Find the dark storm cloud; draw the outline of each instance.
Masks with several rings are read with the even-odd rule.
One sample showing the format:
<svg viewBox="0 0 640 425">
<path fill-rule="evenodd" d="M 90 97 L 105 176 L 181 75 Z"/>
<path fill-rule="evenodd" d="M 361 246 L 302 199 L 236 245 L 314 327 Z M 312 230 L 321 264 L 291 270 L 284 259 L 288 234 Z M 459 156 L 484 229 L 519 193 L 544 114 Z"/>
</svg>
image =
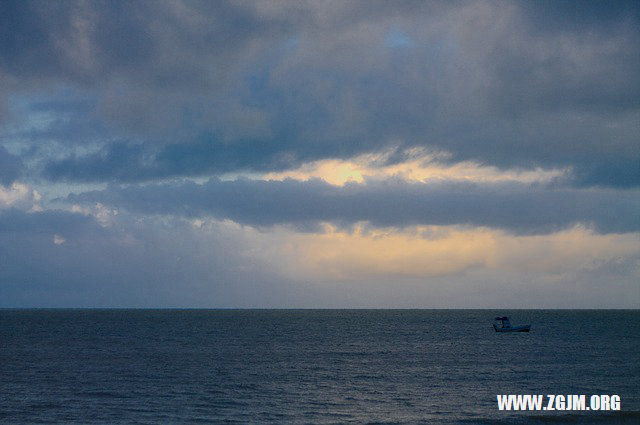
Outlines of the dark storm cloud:
<svg viewBox="0 0 640 425">
<path fill-rule="evenodd" d="M 159 174 L 142 163 L 143 153 L 141 145 L 119 141 L 111 143 L 108 147 L 96 153 L 79 157 L 73 154 L 61 160 L 48 164 L 45 169 L 45 175 L 53 180 L 92 181 L 119 181 L 142 180 L 160 176 Z"/>
<path fill-rule="evenodd" d="M 223 147 L 215 143 L 213 137 L 206 137 L 200 142 L 188 144 L 170 144 L 159 149 L 154 145 L 120 141 L 110 143 L 98 152 L 81 156 L 73 155 L 48 163 L 44 169 L 44 175 L 53 181 L 75 181 L 92 182 L 96 181 L 129 182 L 158 179 L 188 174 L 194 176 L 239 171 L 264 171 L 281 170 L 300 164 L 300 158 L 285 156 L 275 143 L 263 142 L 254 142 L 240 143 L 227 147 Z"/>
<path fill-rule="evenodd" d="M 100 98 L 102 110 L 106 117 L 128 128 L 160 124 L 171 113 L 181 114 L 181 107 L 190 96 L 215 92 L 228 82 L 229 74 L 235 70 L 238 62 L 260 49 L 261 40 L 271 41 L 272 34 L 287 31 L 277 22 L 264 22 L 248 7 L 236 2 L 179 2 L 157 1 L 111 2 L 87 2 L 71 1 L 55 3 L 44 1 L 5 1 L 0 6 L 0 72 L 6 76 L 5 87 L 18 91 L 54 87 L 62 83 L 96 92 Z M 143 111 L 151 109 L 145 117 Z M 137 112 L 141 116 L 128 115 Z"/>
<path fill-rule="evenodd" d="M 126 74 L 135 81 L 151 86 L 171 85 L 186 88 L 200 87 L 219 74 L 207 72 L 207 61 L 194 62 L 189 67 L 182 61 L 195 52 L 231 59 L 250 39 L 264 34 L 265 27 L 247 9 L 230 2 L 158 2 L 154 1 L 114 2 L 90 2 L 70 1 L 54 3 L 46 1 L 3 1 L 0 10 L 2 34 L 0 48 L 0 64 L 10 74 L 24 78 L 43 79 L 61 78 L 66 81 L 98 86 L 107 78 Z"/>
<path fill-rule="evenodd" d="M 505 229 L 517 233 L 549 233 L 580 223 L 594 226 L 600 232 L 632 232 L 640 230 L 638 215 L 640 204 L 637 194 L 611 190 L 555 188 L 517 184 L 476 184 L 446 182 L 426 184 L 392 180 L 353 184 L 337 187 L 318 180 L 304 182 L 291 180 L 279 181 L 262 181 L 246 180 L 222 181 L 214 179 L 202 185 L 191 183 L 136 186 L 125 188 L 112 187 L 104 191 L 89 192 L 68 197 L 69 202 L 102 202 L 142 214 L 165 214 L 189 217 L 210 216 L 256 226 L 269 226 L 279 224 L 307 226 L 320 222 L 330 222 L 348 226 L 360 221 L 366 221 L 376 226 L 397 227 L 416 225 L 459 225 L 482 226 Z"/>
<path fill-rule="evenodd" d="M 451 153 L 451 161 L 470 160 L 500 167 L 572 168 L 580 186 L 637 187 L 640 183 L 640 118 L 640 8 L 637 2 L 297 2 L 136 2 L 3 2 L 0 17 L 0 82 L 8 93 L 31 92 L 64 84 L 89 93 L 95 100 L 95 116 L 89 120 L 76 113 L 65 121 L 52 121 L 30 137 L 33 144 L 48 135 L 63 145 L 78 138 L 64 136 L 76 128 L 92 143 L 102 144 L 97 153 L 75 152 L 63 159 L 43 157 L 44 175 L 56 181 L 138 181 L 179 176 L 212 175 L 230 171 L 257 171 L 278 169 L 316 159 L 345 157 L 390 148 L 426 147 Z M 390 34 L 402 34 L 404 44 L 385 43 Z M 102 139 L 86 127 L 104 129 Z"/>
</svg>

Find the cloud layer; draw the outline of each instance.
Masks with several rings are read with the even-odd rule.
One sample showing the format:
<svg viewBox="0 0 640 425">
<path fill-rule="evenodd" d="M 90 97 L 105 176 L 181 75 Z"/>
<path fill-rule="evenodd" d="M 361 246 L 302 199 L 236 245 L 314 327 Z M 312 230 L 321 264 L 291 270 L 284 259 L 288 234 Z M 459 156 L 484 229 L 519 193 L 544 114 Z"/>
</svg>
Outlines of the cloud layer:
<svg viewBox="0 0 640 425">
<path fill-rule="evenodd" d="M 638 248 L 640 197 L 640 6 L 638 2 L 560 1 L 389 2 L 385 1 L 200 1 L 62 2 L 6 0 L 0 6 L 0 301 L 10 305 L 181 306 L 489 306 L 494 299 L 513 306 L 561 306 L 553 300 L 574 300 L 580 306 L 640 306 Z"/>
<path fill-rule="evenodd" d="M 571 188 L 528 185 L 515 183 L 480 184 L 460 182 L 412 183 L 402 180 L 390 179 L 334 186 L 320 180 L 299 181 L 288 179 L 282 181 L 242 180 L 226 181 L 213 179 L 203 184 L 185 183 L 137 186 L 90 192 L 69 196 L 69 202 L 103 202 L 121 207 L 137 213 L 175 215 L 186 217 L 211 216 L 253 226 L 270 226 L 278 224 L 293 224 L 302 228 L 324 222 L 347 226 L 360 222 L 368 222 L 375 227 L 403 227 L 417 225 L 455 225 L 480 226 L 504 229 L 516 233 L 547 233 L 564 229 L 579 223 L 590 225 L 600 232 L 612 233 L 638 232 L 640 228 L 637 213 L 640 209 L 640 200 L 636 191 L 631 192 L 594 189 L 576 190 Z"/>
<path fill-rule="evenodd" d="M 346 158 L 391 147 L 425 147 L 451 153 L 450 161 L 472 160 L 500 167 L 574 168 L 577 184 L 628 187 L 640 184 L 638 132 L 640 97 L 640 31 L 638 6 L 633 2 L 601 3 L 547 5 L 543 2 L 403 3 L 366 2 L 362 3 L 300 2 L 295 6 L 277 3 L 233 2 L 135 2 L 126 4 L 67 2 L 54 8 L 46 2 L 3 2 L 0 75 L 10 116 L 19 109 L 18 94 L 31 115 L 35 105 L 61 105 L 73 98 L 84 107 L 63 115 L 59 106 L 49 108 L 56 118 L 39 128 L 39 135 L 68 147 L 68 155 L 43 159 L 40 170 L 48 179 L 72 181 L 135 181 L 169 177 L 198 176 L 235 171 L 269 171 L 286 169 L 317 159 Z M 93 152 L 67 146 L 71 139 L 63 129 L 102 128 L 82 140 L 93 144 Z M 14 132 L 29 141 L 29 131 Z"/>
</svg>

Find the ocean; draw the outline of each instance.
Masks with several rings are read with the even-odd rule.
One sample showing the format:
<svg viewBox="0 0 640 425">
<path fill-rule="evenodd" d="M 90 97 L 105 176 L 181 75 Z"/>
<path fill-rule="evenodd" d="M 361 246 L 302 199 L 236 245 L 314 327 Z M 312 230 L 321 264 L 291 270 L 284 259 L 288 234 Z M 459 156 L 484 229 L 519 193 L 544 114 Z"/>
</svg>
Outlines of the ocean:
<svg viewBox="0 0 640 425">
<path fill-rule="evenodd" d="M 141 310 L 4 310 L 0 310 L 0 423 L 102 423 L 351 424 L 449 424 L 640 423 L 640 311 L 600 310 Z M 586 395 L 588 406 L 590 395 L 619 395 L 620 411 L 499 411 L 497 394 Z M 509 315 L 513 324 L 532 323 L 531 333 L 496 334 L 491 325 L 495 315 Z"/>
</svg>

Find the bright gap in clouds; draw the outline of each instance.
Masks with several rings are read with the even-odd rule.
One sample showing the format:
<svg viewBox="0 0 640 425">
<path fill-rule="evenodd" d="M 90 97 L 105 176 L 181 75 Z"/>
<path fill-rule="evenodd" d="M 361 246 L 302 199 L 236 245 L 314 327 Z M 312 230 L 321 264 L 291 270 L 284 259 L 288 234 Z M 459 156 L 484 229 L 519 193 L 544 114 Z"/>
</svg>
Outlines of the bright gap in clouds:
<svg viewBox="0 0 640 425">
<path fill-rule="evenodd" d="M 425 182 L 443 180 L 479 182 L 501 182 L 510 181 L 526 183 L 541 182 L 549 182 L 567 175 L 571 170 L 537 168 L 528 170 L 520 169 L 513 169 L 501 170 L 496 167 L 482 165 L 472 161 L 466 161 L 448 164 L 444 161 L 450 156 L 445 153 L 431 153 L 423 149 L 415 148 L 403 152 L 402 155 L 408 159 L 399 163 L 388 163 L 394 152 L 390 151 L 379 153 L 363 154 L 347 160 L 333 159 L 320 160 L 306 163 L 295 169 L 279 172 L 267 173 L 261 177 L 267 180 L 283 180 L 289 178 L 297 180 L 308 180 L 314 178 L 319 178 L 331 184 L 341 186 L 347 183 L 362 183 L 366 179 L 400 178 L 409 181 Z"/>
</svg>

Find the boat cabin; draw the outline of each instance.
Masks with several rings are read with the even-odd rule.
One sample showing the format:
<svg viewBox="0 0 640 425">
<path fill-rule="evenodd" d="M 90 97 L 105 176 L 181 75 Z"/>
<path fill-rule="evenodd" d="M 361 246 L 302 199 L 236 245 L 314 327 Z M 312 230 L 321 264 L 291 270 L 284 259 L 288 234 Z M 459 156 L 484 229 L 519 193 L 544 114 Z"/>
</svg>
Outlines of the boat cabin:
<svg viewBox="0 0 640 425">
<path fill-rule="evenodd" d="M 494 320 L 499 323 L 499 328 L 506 329 L 508 329 L 512 327 L 512 326 L 507 316 L 502 316 L 504 317 L 496 317 Z"/>
<path fill-rule="evenodd" d="M 496 332 L 529 332 L 531 326 L 530 324 L 522 325 L 512 326 L 507 316 L 500 317 L 496 317 L 493 326 Z"/>
</svg>

